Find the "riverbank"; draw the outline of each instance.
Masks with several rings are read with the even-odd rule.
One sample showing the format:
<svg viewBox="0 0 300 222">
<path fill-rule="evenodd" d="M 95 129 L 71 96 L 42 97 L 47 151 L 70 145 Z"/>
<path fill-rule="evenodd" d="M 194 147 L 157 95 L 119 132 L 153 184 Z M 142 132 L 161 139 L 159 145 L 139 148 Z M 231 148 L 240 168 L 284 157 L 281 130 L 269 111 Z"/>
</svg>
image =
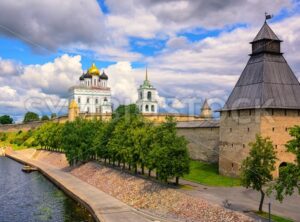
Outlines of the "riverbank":
<svg viewBox="0 0 300 222">
<path fill-rule="evenodd" d="M 156 218 L 151 217 L 147 215 L 143 215 L 137 212 L 132 208 L 118 200 L 103 192 L 98 189 L 74 176 L 68 172 L 49 164 L 42 162 L 38 160 L 38 156 L 34 154 L 29 158 L 24 154 L 28 152 L 30 157 L 31 150 L 19 152 L 17 151 L 7 150 L 6 156 L 19 162 L 37 167 L 41 173 L 63 190 L 67 194 L 74 199 L 86 207 L 93 216 L 96 221 L 107 222 L 117 222 L 122 221 L 127 222 L 147 222 L 156 220 Z"/>
<path fill-rule="evenodd" d="M 155 182 L 136 177 L 120 171 L 91 162 L 72 169 L 70 172 L 66 172 L 67 162 L 63 154 L 43 151 L 39 153 L 32 153 L 28 150 L 20 152 L 13 152 L 20 156 L 27 156 L 28 160 L 33 160 L 38 166 L 42 159 L 44 165 L 50 165 L 58 171 L 74 177 L 82 182 L 87 183 L 95 189 L 107 195 L 111 198 L 116 197 L 123 204 L 125 203 L 148 214 L 156 215 L 167 216 L 168 221 L 176 220 L 189 221 L 253 221 L 245 215 L 225 209 L 220 206 L 213 204 L 198 197 L 196 198 L 159 184 Z M 107 208 L 100 208 L 104 214 Z M 117 221 L 131 221 L 123 218 Z M 132 212 L 136 212 L 132 208 L 126 205 Z"/>
</svg>

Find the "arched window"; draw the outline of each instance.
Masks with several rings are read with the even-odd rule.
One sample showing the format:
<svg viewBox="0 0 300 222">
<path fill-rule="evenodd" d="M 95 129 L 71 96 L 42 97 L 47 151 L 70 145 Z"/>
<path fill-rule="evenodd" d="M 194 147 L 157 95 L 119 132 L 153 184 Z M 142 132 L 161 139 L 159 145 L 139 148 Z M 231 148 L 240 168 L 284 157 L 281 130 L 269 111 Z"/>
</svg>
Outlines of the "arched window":
<svg viewBox="0 0 300 222">
<path fill-rule="evenodd" d="M 95 104 L 98 104 L 98 98 L 95 99 Z"/>
<path fill-rule="evenodd" d="M 95 78 L 94 80 L 94 84 L 96 87 L 97 83 L 97 80 Z"/>
<path fill-rule="evenodd" d="M 147 93 L 147 99 L 150 100 L 152 99 L 152 95 L 150 91 L 148 92 Z"/>
<path fill-rule="evenodd" d="M 143 97 L 143 95 L 141 91 L 140 93 L 140 99 L 144 98 Z"/>
<path fill-rule="evenodd" d="M 151 105 L 151 111 L 154 112 L 155 110 L 155 109 L 154 105 Z"/>
<path fill-rule="evenodd" d="M 90 98 L 87 98 L 87 102 L 88 104 L 90 100 L 88 99 Z"/>
<path fill-rule="evenodd" d="M 280 175 L 282 171 L 287 165 L 287 163 L 286 162 L 282 162 L 279 166 L 279 175 Z"/>
<path fill-rule="evenodd" d="M 147 105 L 145 105 L 145 110 L 148 111 L 149 111 L 149 106 Z"/>
</svg>

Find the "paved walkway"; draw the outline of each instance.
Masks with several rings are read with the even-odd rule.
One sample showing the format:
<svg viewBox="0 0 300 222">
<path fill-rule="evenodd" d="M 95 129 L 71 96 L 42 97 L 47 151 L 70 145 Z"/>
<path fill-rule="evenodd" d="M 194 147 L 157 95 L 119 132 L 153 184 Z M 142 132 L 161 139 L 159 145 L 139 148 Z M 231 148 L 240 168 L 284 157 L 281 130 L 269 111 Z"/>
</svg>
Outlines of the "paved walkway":
<svg viewBox="0 0 300 222">
<path fill-rule="evenodd" d="M 16 152 L 10 152 L 7 156 L 19 161 L 36 167 L 51 180 L 64 190 L 67 193 L 77 200 L 85 205 L 101 222 L 142 222 L 159 221 L 159 220 L 136 210 L 116 199 L 83 181 L 68 173 L 36 160 L 29 159 L 21 155 Z"/>
<path fill-rule="evenodd" d="M 243 187 L 210 187 L 184 180 L 180 180 L 180 184 L 189 185 L 195 189 L 186 191 L 188 190 L 182 191 L 196 197 L 200 197 L 209 201 L 222 205 L 224 200 L 228 200 L 231 204 L 231 209 L 243 212 L 254 211 L 258 209 L 260 198 L 259 192 L 254 191 L 251 189 L 246 189 Z M 274 197 L 271 198 L 271 210 L 273 214 L 284 216 L 300 222 L 300 194 L 299 196 L 296 190 L 295 193 L 291 196 L 286 197 L 282 203 L 276 201 Z M 264 211 L 268 211 L 268 203 L 270 202 L 270 198 L 266 197 L 264 204 Z"/>
</svg>

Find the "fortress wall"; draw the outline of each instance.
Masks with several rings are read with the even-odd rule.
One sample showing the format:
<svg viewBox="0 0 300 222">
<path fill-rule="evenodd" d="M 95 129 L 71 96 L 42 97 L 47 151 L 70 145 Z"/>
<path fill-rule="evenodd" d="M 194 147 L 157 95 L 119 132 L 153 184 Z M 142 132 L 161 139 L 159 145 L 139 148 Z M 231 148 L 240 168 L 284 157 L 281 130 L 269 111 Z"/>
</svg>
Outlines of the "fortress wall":
<svg viewBox="0 0 300 222">
<path fill-rule="evenodd" d="M 34 129 L 38 127 L 44 123 L 41 121 L 37 121 L 35 122 L 26 123 L 14 124 L 0 125 L 0 132 L 17 132 L 21 130 L 23 131 L 27 131 L 31 129 Z"/>
<path fill-rule="evenodd" d="M 220 139 L 219 162 L 219 171 L 222 175 L 233 176 L 238 176 L 240 169 L 242 161 L 246 158 L 249 153 L 250 148 L 248 143 L 255 141 L 255 137 L 257 133 L 260 133 L 260 120 L 261 112 L 258 110 L 249 110 L 242 110 L 240 111 L 222 112 L 221 116 L 220 125 Z"/>
<path fill-rule="evenodd" d="M 300 125 L 300 112 L 297 110 L 274 110 L 272 115 L 271 109 L 268 113 L 266 112 L 261 118 L 261 133 L 263 137 L 269 137 L 272 141 L 275 148 L 277 152 L 277 157 L 278 159 L 276 163 L 276 169 L 273 176 L 278 177 L 279 175 L 279 167 L 281 163 L 294 162 L 295 158 L 293 154 L 286 152 L 285 144 L 293 138 L 289 134 L 289 129 L 296 125 Z"/>
<path fill-rule="evenodd" d="M 177 130 L 178 134 L 184 136 L 188 141 L 188 147 L 191 159 L 197 160 L 201 160 L 207 162 L 214 162 L 214 163 L 218 162 L 219 154 L 219 128 L 217 127 L 212 127 L 204 128 L 200 127 L 197 127 L 193 128 L 177 128 Z"/>
</svg>

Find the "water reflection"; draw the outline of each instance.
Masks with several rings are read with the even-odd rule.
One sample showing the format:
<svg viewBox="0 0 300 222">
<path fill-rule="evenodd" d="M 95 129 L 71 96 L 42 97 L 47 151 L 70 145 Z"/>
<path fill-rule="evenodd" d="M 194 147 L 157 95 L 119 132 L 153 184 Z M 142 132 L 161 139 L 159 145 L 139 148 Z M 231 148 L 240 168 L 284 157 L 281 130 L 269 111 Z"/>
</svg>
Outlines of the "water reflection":
<svg viewBox="0 0 300 222">
<path fill-rule="evenodd" d="M 19 222 L 44 221 L 50 221 L 57 222 L 61 221 L 70 222 L 77 222 L 86 221 L 90 222 L 94 221 L 85 208 L 83 208 L 73 200 L 67 196 L 65 194 L 38 172 L 33 172 L 29 174 L 24 173 L 21 171 L 22 165 L 6 157 L 0 157 L 0 221 L 3 222 L 21 221 Z"/>
</svg>

